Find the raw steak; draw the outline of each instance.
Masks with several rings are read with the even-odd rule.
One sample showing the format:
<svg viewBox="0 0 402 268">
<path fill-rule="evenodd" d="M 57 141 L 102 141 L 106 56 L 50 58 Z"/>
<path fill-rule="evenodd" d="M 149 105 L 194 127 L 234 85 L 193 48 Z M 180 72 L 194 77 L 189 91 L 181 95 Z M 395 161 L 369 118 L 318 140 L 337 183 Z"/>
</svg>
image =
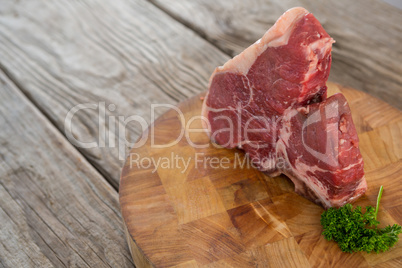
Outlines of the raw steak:
<svg viewBox="0 0 402 268">
<path fill-rule="evenodd" d="M 331 62 L 331 51 L 333 40 L 325 31 L 315 17 L 303 8 L 293 8 L 282 15 L 271 29 L 266 32 L 263 37 L 240 54 L 215 70 L 210 79 L 209 90 L 203 104 L 202 115 L 209 119 L 204 121 L 204 126 L 213 142 L 227 148 L 243 148 L 255 166 L 272 177 L 284 173 L 293 181 L 297 193 L 325 207 L 341 206 L 359 197 L 366 191 L 367 185 L 364 177 L 363 162 L 358 146 L 358 139 L 347 101 L 341 93 L 327 98 L 326 82 L 329 74 Z"/>
</svg>

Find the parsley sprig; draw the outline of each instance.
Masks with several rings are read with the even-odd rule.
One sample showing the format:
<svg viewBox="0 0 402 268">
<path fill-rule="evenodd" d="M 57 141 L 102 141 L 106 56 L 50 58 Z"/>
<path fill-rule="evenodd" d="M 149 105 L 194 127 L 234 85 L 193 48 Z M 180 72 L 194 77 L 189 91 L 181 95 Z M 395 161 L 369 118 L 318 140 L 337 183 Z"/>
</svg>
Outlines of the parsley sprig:
<svg viewBox="0 0 402 268">
<path fill-rule="evenodd" d="M 376 208 L 367 205 L 365 213 L 362 212 L 362 208 L 358 205 L 354 210 L 352 204 L 346 204 L 345 206 L 338 208 L 331 208 L 323 212 L 321 216 L 321 224 L 324 230 L 322 234 L 329 241 L 333 240 L 339 244 L 340 249 L 344 252 L 350 252 L 365 251 L 369 253 L 373 251 L 377 253 L 388 250 L 390 248 L 395 245 L 399 238 L 398 236 L 401 232 L 401 226 L 397 224 L 387 226 L 384 228 L 378 228 L 379 222 L 377 219 L 378 210 L 383 190 L 383 186 L 381 186 L 378 195 Z"/>
</svg>

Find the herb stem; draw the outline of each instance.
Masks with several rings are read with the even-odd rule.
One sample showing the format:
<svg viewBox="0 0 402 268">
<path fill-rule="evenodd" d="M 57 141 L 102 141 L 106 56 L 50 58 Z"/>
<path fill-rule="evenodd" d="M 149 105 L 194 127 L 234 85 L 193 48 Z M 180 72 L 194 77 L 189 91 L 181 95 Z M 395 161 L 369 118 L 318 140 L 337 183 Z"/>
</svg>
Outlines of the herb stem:
<svg viewBox="0 0 402 268">
<path fill-rule="evenodd" d="M 383 186 L 381 185 L 380 189 L 378 194 L 376 208 L 374 216 L 375 214 L 375 220 L 377 220 L 377 216 L 379 208 L 379 204 L 382 196 L 383 190 Z"/>
</svg>

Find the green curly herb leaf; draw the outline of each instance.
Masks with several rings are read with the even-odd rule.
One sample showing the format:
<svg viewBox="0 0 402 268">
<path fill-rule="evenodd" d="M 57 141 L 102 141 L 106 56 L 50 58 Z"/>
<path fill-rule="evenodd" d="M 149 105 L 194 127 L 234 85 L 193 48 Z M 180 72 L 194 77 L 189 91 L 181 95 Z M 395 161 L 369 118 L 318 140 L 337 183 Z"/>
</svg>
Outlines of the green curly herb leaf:
<svg viewBox="0 0 402 268">
<path fill-rule="evenodd" d="M 390 248 L 395 245 L 399 238 L 398 236 L 401 232 L 401 226 L 397 224 L 383 228 L 378 228 L 379 221 L 377 221 L 377 217 L 379 205 L 383 190 L 382 185 L 378 195 L 376 208 L 367 205 L 365 213 L 363 213 L 362 208 L 358 205 L 354 210 L 351 204 L 347 204 L 340 208 L 331 208 L 323 212 L 321 216 L 321 224 L 324 230 L 322 233 L 327 240 L 333 240 L 338 243 L 342 251 L 349 252 L 365 251 L 369 253 L 373 251 L 377 253 L 388 250 Z"/>
</svg>

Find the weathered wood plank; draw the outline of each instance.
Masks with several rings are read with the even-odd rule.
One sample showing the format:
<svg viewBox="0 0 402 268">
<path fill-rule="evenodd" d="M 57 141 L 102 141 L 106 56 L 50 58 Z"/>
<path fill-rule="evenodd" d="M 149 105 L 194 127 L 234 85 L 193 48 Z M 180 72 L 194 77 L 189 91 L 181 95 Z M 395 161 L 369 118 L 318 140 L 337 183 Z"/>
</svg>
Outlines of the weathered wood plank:
<svg viewBox="0 0 402 268">
<path fill-rule="evenodd" d="M 139 0 L 102 1 L 98 0 L 81 2 L 75 1 L 31 1 L 27 0 L 13 3 L 1 3 L 0 8 L 0 65 L 18 84 L 23 91 L 60 130 L 64 132 L 64 121 L 69 110 L 80 103 L 90 103 L 98 106 L 93 109 L 83 109 L 76 113 L 73 119 L 73 136 L 80 141 L 96 141 L 98 146 L 94 148 L 78 148 L 116 188 L 119 181 L 120 168 L 124 159 L 124 150 L 118 150 L 119 141 L 124 143 L 124 137 L 118 137 L 119 129 L 124 128 L 124 120 L 132 115 L 139 115 L 148 122 L 152 121 L 150 107 L 152 103 L 161 103 L 174 104 L 206 89 L 208 79 L 214 68 L 229 58 L 223 53 L 147 1 Z M 130 122 L 127 127 L 126 135 L 129 142 L 134 142 L 142 131 L 141 126 L 135 122 Z M 99 115 L 101 102 L 105 102 L 105 114 Z M 115 105 L 115 111 L 108 110 L 110 103 Z M 164 110 L 158 108 L 156 115 L 161 114 Z M 111 118 L 116 119 L 116 123 L 109 123 Z M 109 142 L 109 134 L 111 135 L 113 142 Z M 130 143 L 123 147 L 129 149 Z"/>
<path fill-rule="evenodd" d="M 74 267 L 133 267 L 130 254 L 124 238 L 124 231 L 121 220 L 117 193 L 102 177 L 59 132 L 21 93 L 0 71 L 0 224 L 0 267 L 59 267 L 63 266 Z"/>
<path fill-rule="evenodd" d="M 333 63 L 330 77 L 331 81 L 356 88 L 369 93 L 393 105 L 402 110 L 402 45 L 402 10 L 393 7 L 380 0 L 358 0 L 354 1 L 342 0 L 337 1 L 295 0 L 273 0 L 269 1 L 263 0 L 241 1 L 226 0 L 222 1 L 204 0 L 185 1 L 169 0 L 150 0 L 155 4 L 232 56 L 238 53 L 261 37 L 266 30 L 274 24 L 277 19 L 285 10 L 297 6 L 303 6 L 317 17 L 327 31 L 336 41 L 333 47 Z"/>
</svg>

